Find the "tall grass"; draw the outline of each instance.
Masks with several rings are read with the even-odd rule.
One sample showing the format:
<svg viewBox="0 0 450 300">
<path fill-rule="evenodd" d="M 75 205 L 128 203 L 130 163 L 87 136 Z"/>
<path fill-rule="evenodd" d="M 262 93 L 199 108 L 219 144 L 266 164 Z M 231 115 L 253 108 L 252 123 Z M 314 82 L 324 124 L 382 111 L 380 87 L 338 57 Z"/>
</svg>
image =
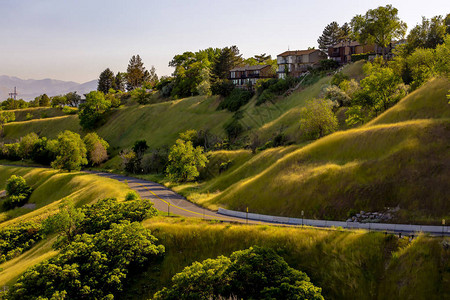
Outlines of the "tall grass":
<svg viewBox="0 0 450 300">
<path fill-rule="evenodd" d="M 401 239 L 380 233 L 368 233 L 361 231 L 353 231 L 325 230 L 260 226 L 233 225 L 200 223 L 182 219 L 168 222 L 160 218 L 144 221 L 145 226 L 150 229 L 153 233 L 166 248 L 166 253 L 164 259 L 159 266 L 153 266 L 146 272 L 133 278 L 134 285 L 127 290 L 135 296 L 141 293 L 140 298 L 147 299 L 155 291 L 169 284 L 172 276 L 193 262 L 230 254 L 234 251 L 257 245 L 274 248 L 293 267 L 306 272 L 314 284 L 323 288 L 323 294 L 326 299 L 382 299 L 381 295 L 388 295 L 384 291 L 387 286 L 399 289 L 404 287 L 397 282 L 383 281 L 392 272 L 397 272 L 402 268 L 407 269 L 413 261 L 406 261 L 399 266 L 393 266 L 391 252 L 396 251 L 408 244 L 407 239 Z M 421 280 L 426 291 L 438 286 L 443 286 L 444 282 L 443 278 L 436 278 L 442 268 L 448 267 L 448 263 L 439 259 L 447 257 L 441 252 L 442 246 L 438 240 L 422 237 L 409 246 L 410 251 L 420 251 L 416 258 L 421 260 L 426 268 L 432 270 L 432 277 L 428 277 L 429 273 L 415 273 L 411 279 L 407 273 L 406 292 L 399 297 L 394 292 L 392 296 L 383 299 L 405 299 L 414 296 L 412 286 L 417 280 Z M 429 253 L 437 258 L 430 260 L 422 252 Z M 433 291 L 436 297 L 444 295 L 441 291 Z M 443 274 L 449 275 L 448 268 Z"/>
</svg>

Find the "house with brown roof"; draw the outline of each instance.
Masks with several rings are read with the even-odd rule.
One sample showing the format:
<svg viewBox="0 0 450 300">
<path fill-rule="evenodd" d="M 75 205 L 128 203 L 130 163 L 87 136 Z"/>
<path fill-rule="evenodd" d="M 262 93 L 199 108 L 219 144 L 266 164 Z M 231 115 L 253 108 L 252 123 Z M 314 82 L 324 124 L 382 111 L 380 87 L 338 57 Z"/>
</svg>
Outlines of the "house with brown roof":
<svg viewBox="0 0 450 300">
<path fill-rule="evenodd" d="M 271 78 L 274 77 L 274 72 L 271 65 L 256 65 L 254 66 L 246 66 L 234 68 L 230 70 L 229 78 L 237 88 L 244 88 L 253 87 L 259 79 Z"/>
<path fill-rule="evenodd" d="M 278 78 L 285 78 L 286 74 L 293 77 L 299 77 L 302 73 L 306 72 L 310 68 L 315 68 L 319 66 L 320 61 L 328 58 L 327 54 L 318 49 L 311 49 L 307 50 L 302 50 L 286 51 L 282 53 L 277 56 L 277 62 L 278 68 L 277 70 Z"/>
</svg>

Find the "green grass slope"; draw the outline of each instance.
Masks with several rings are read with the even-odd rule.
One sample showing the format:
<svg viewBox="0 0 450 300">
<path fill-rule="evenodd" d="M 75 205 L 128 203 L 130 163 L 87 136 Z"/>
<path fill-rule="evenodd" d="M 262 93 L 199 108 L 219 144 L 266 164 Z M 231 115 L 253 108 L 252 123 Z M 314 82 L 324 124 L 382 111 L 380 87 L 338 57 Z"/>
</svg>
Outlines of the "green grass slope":
<svg viewBox="0 0 450 300">
<path fill-rule="evenodd" d="M 34 107 L 32 108 L 21 109 L 11 110 L 15 113 L 16 119 L 16 121 L 26 121 L 28 116 L 32 117 L 30 118 L 32 119 L 38 119 L 51 118 L 65 115 L 61 108 L 43 107 Z"/>
<path fill-rule="evenodd" d="M 81 126 L 79 125 L 79 121 L 78 116 L 74 115 L 70 115 L 68 116 L 63 116 L 43 119 L 39 119 L 27 121 L 15 122 L 9 123 L 4 126 L 4 137 L 0 141 L 14 141 L 19 139 L 29 133 L 34 132 L 42 136 L 50 138 L 56 138 L 58 134 L 63 131 L 68 130 L 80 133 L 81 131 Z"/>
<path fill-rule="evenodd" d="M 419 120 L 388 125 L 379 125 L 335 133 L 283 156 L 262 171 L 248 177 L 235 175 L 232 170 L 223 173 L 211 183 L 223 181 L 230 175 L 236 183 L 227 188 L 225 184 L 219 192 L 202 201 L 203 205 L 214 207 L 220 206 L 238 210 L 245 210 L 247 206 L 253 212 L 298 217 L 303 209 L 308 217 L 339 219 L 345 219 L 350 209 L 370 211 L 379 211 L 387 207 L 401 207 L 397 221 L 435 223 L 450 215 L 450 203 L 448 199 L 448 182 L 450 182 L 450 154 L 448 150 L 448 141 L 450 137 L 450 122 L 446 120 Z M 255 167 L 250 164 L 244 167 L 249 173 Z M 193 200 L 202 196 L 194 195 Z"/>
<path fill-rule="evenodd" d="M 450 274 L 449 264 L 450 252 L 445 249 L 440 239 L 420 237 L 411 243 L 406 239 L 400 239 L 380 233 L 368 233 L 361 231 L 346 231 L 235 225 L 195 223 L 184 219 L 169 221 L 157 218 L 143 222 L 167 249 L 164 258 L 160 265 L 150 267 L 147 271 L 133 278 L 134 285 L 126 291 L 128 298 L 148 299 L 158 289 L 169 284 L 172 276 L 193 262 L 224 255 L 256 245 L 270 247 L 277 250 L 292 267 L 306 272 L 315 285 L 322 287 L 325 299 L 444 299 L 450 292 L 447 284 Z"/>
<path fill-rule="evenodd" d="M 0 228 L 9 225 L 26 220 L 39 219 L 45 218 L 49 214 L 57 210 L 60 202 L 64 199 L 72 199 L 79 206 L 104 198 L 115 197 L 122 200 L 130 190 L 127 185 L 111 179 L 85 173 L 77 172 L 65 173 L 50 169 L 38 168 L 16 167 L 0 165 L 0 191 L 5 188 L 7 179 L 12 175 L 19 175 L 24 177 L 29 185 L 33 188 L 33 192 L 28 202 L 36 205 L 34 209 L 26 208 L 16 208 L 12 210 L 0 212 Z"/>
<path fill-rule="evenodd" d="M 247 159 L 237 173 L 235 169 L 227 170 L 214 178 L 198 185 L 182 186 L 175 188 L 193 201 L 212 208 L 223 207 L 244 211 L 248 206 L 251 212 L 298 217 L 303 209 L 308 217 L 339 219 L 346 220 L 349 210 L 381 211 L 388 207 L 400 207 L 395 222 L 412 222 L 438 224 L 442 218 L 450 218 L 450 203 L 448 196 L 448 190 L 450 179 L 450 153 L 448 149 L 450 134 L 449 106 L 445 97 L 449 84 L 447 79 L 438 78 L 431 81 L 404 99 L 371 123 L 360 128 L 335 133 L 303 147 L 288 151 L 274 160 L 263 158 L 276 150 L 271 149 Z"/>
<path fill-rule="evenodd" d="M 450 106 L 448 103 L 447 95 L 450 88 L 450 82 L 447 78 L 442 77 L 431 80 L 423 86 L 405 97 L 397 104 L 367 124 L 366 126 L 381 124 L 393 123 L 410 120 L 434 118 L 432 119 L 450 118 Z"/>
</svg>

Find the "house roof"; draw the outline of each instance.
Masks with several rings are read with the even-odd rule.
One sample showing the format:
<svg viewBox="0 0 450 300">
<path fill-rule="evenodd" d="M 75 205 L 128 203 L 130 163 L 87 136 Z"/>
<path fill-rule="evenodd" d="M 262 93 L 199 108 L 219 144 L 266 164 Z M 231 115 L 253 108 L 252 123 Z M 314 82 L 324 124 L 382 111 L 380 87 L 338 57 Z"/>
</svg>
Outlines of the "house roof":
<svg viewBox="0 0 450 300">
<path fill-rule="evenodd" d="M 307 55 L 312 53 L 316 51 L 321 51 L 318 49 L 310 49 L 308 50 L 300 50 L 286 51 L 278 55 L 279 56 L 292 56 Z"/>
<path fill-rule="evenodd" d="M 238 67 L 234 68 L 229 71 L 246 71 L 261 70 L 271 65 L 258 65 L 250 66 L 246 65 L 248 66 Z"/>
</svg>

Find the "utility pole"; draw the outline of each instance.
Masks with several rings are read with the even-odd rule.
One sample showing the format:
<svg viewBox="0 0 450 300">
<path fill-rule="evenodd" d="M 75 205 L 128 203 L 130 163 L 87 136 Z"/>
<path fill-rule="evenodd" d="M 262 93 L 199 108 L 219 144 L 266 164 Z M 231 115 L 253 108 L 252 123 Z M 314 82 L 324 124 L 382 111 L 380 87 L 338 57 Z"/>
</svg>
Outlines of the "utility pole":
<svg viewBox="0 0 450 300">
<path fill-rule="evenodd" d="M 17 92 L 16 87 L 14 87 L 14 92 L 9 93 L 9 97 L 14 99 L 15 100 L 16 100 Z"/>
</svg>

